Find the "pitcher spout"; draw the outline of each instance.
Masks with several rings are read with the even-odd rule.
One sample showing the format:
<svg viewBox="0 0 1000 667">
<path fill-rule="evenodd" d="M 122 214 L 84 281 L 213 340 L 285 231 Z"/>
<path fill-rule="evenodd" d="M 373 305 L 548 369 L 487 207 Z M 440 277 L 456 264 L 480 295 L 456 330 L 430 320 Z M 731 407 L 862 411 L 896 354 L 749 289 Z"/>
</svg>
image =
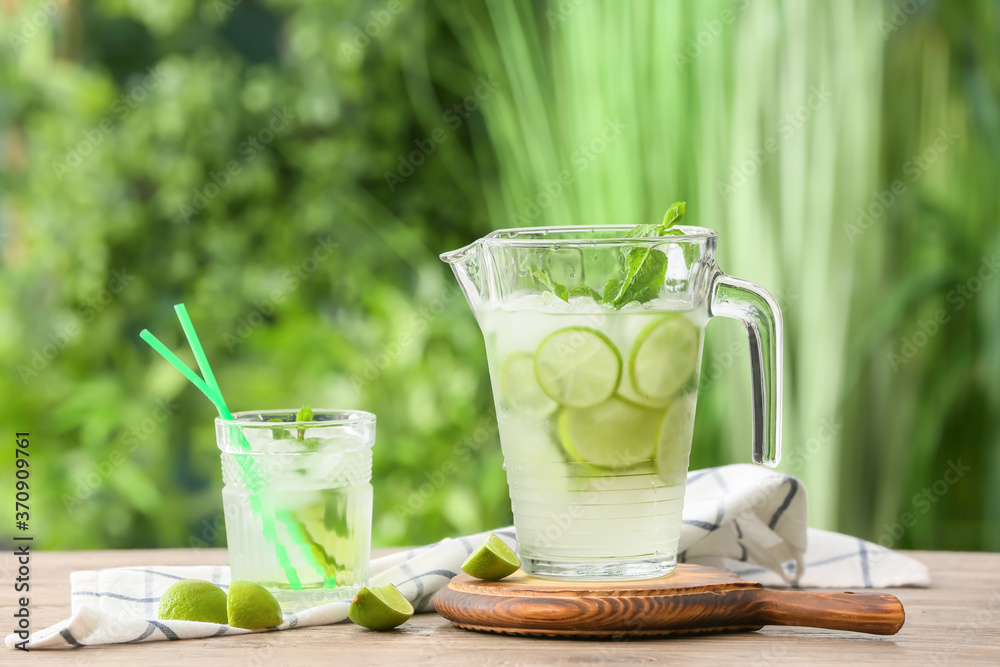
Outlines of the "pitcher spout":
<svg viewBox="0 0 1000 667">
<path fill-rule="evenodd" d="M 476 254 L 479 246 L 479 241 L 476 241 L 461 248 L 440 254 L 439 256 L 441 260 L 451 265 L 463 263 Z"/>
<path fill-rule="evenodd" d="M 481 257 L 482 242 L 479 240 L 460 248 L 440 255 L 440 259 L 450 265 L 470 306 L 475 313 L 478 309 L 483 300 L 488 287 L 485 283 L 485 273 L 483 269 Z"/>
</svg>

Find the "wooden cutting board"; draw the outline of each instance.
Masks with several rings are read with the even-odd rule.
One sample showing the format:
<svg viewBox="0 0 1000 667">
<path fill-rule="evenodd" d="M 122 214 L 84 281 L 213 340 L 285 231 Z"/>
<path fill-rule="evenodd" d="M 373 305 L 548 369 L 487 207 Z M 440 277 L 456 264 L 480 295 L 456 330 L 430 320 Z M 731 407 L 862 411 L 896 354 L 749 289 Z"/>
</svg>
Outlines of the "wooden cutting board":
<svg viewBox="0 0 1000 667">
<path fill-rule="evenodd" d="M 656 579 L 620 582 L 606 581 L 577 582 L 544 580 L 519 572 L 498 582 L 486 582 L 461 573 L 435 596 L 435 610 L 458 627 L 470 630 L 520 635 L 564 637 L 617 637 L 748 631 L 760 630 L 765 625 L 801 626 L 886 635 L 896 634 L 904 622 L 904 609 L 896 597 L 886 594 L 839 592 L 817 592 L 770 590 L 721 569 L 681 563 L 671 575 Z"/>
</svg>

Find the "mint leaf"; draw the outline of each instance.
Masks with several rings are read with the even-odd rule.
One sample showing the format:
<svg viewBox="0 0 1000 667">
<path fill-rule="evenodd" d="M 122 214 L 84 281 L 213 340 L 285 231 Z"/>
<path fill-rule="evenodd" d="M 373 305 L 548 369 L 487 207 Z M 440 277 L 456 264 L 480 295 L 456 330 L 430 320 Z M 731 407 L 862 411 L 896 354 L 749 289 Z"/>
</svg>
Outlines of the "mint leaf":
<svg viewBox="0 0 1000 667">
<path fill-rule="evenodd" d="M 683 217 L 686 212 L 686 202 L 676 202 L 667 211 L 661 224 L 662 228 L 665 230 L 675 225 Z"/>
<path fill-rule="evenodd" d="M 626 259 L 626 275 L 623 281 L 611 281 L 605 291 L 605 297 L 609 297 L 608 290 L 612 283 L 617 283 L 618 290 L 608 304 L 617 308 L 634 301 L 643 302 L 648 301 L 656 297 L 664 281 L 667 265 L 667 258 L 665 254 L 652 247 L 630 249 Z"/>
<path fill-rule="evenodd" d="M 271 430 L 271 435 L 274 440 L 286 439 L 290 438 L 290 435 L 286 429 L 280 428 L 276 428 Z M 268 423 L 284 423 L 284 420 L 279 418 L 272 418 L 267 420 Z"/>
<path fill-rule="evenodd" d="M 569 291 L 565 286 L 554 282 L 545 270 L 535 270 L 532 275 L 548 290 L 564 301 L 568 301 Z"/>
<path fill-rule="evenodd" d="M 666 213 L 661 223 L 657 224 L 642 224 L 638 225 L 626 234 L 626 238 L 653 238 L 668 235 L 682 235 L 683 231 L 676 229 L 672 229 L 681 219 L 684 215 L 686 211 L 686 202 L 677 202 L 670 207 Z"/>
<path fill-rule="evenodd" d="M 593 298 L 595 301 L 600 302 L 603 300 L 603 295 L 599 293 L 588 285 L 585 284 L 581 284 L 569 290 L 569 296 L 585 296 Z"/>
<path fill-rule="evenodd" d="M 607 306 L 612 305 L 622 290 L 622 285 L 623 281 L 620 279 L 610 279 L 606 285 L 601 299 L 601 303 Z"/>
<path fill-rule="evenodd" d="M 683 235 L 683 231 L 672 227 L 681 219 L 686 211 L 686 202 L 677 202 L 666 213 L 663 223 L 665 227 L 664 235 Z M 688 244 L 683 247 L 683 253 L 687 264 L 693 264 L 699 253 L 699 246 L 692 244 Z"/>
<path fill-rule="evenodd" d="M 304 405 L 297 413 L 294 421 L 299 422 L 306 422 L 313 421 L 314 416 L 310 405 Z M 304 440 L 305 429 L 301 428 L 297 430 L 299 440 Z"/>
<path fill-rule="evenodd" d="M 316 451 L 323 445 L 325 441 L 323 438 L 315 437 L 312 437 L 303 439 L 301 444 L 311 451 Z"/>
<path fill-rule="evenodd" d="M 633 301 L 644 302 L 656 297 L 664 283 L 667 264 L 667 259 L 664 253 L 652 247 L 632 247 L 625 254 L 625 278 L 610 280 L 605 288 L 603 301 L 606 305 L 617 308 Z M 626 234 L 626 238 L 651 238 L 684 234 L 681 230 L 673 228 L 686 212 L 686 202 L 677 202 L 669 208 L 660 224 L 640 224 Z"/>
<path fill-rule="evenodd" d="M 624 252 L 624 276 L 610 279 L 601 293 L 587 285 L 579 285 L 569 289 L 564 285 L 555 282 L 545 270 L 536 270 L 531 274 L 541 287 L 567 302 L 570 296 L 586 296 L 594 298 L 599 304 L 617 309 L 630 302 L 637 301 L 641 303 L 656 298 L 664 282 L 667 265 L 667 257 L 663 252 L 653 247 L 627 246 Z M 640 224 L 627 232 L 624 237 L 632 239 L 644 239 L 668 236 L 684 235 L 683 231 L 675 227 L 686 213 L 686 202 L 676 202 L 667 211 L 661 223 L 654 224 Z M 687 247 L 684 255 L 688 256 Z"/>
<path fill-rule="evenodd" d="M 647 238 L 660 236 L 662 225 L 660 224 L 640 224 L 635 227 L 626 234 L 626 238 Z"/>
</svg>

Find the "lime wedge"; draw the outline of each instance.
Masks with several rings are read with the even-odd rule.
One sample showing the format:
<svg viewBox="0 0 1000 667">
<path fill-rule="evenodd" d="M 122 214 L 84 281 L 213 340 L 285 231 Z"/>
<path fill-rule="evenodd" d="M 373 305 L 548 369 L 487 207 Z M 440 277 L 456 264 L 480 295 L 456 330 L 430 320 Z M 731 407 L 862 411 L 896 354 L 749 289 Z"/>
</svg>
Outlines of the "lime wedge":
<svg viewBox="0 0 1000 667">
<path fill-rule="evenodd" d="M 540 417 L 548 416 L 556 409 L 557 405 L 542 389 L 539 385 L 535 375 L 534 364 L 534 358 L 531 354 L 522 352 L 510 355 L 502 363 L 499 372 L 499 382 L 501 394 L 511 409 L 521 414 Z"/>
<path fill-rule="evenodd" d="M 654 455 L 664 415 L 663 411 L 646 408 L 615 397 L 593 407 L 584 409 L 566 408 L 559 414 L 558 425 L 559 435 L 564 448 L 571 460 L 608 468 L 627 468 L 644 461 L 650 461 Z"/>
<path fill-rule="evenodd" d="M 504 578 L 512 574 L 520 568 L 520 562 L 516 554 L 498 537 L 491 532 L 484 543 L 475 549 L 463 564 L 461 569 L 470 576 L 489 581 L 496 581 Z"/>
<path fill-rule="evenodd" d="M 271 593 L 262 586 L 254 582 L 237 580 L 230 583 L 227 601 L 228 622 L 230 626 L 247 629 L 259 629 L 280 625 L 282 621 L 282 613 L 279 603 Z"/>
<path fill-rule="evenodd" d="M 688 382 L 695 370 L 698 359 L 700 336 L 694 324 L 680 313 L 667 315 L 646 327 L 636 339 L 629 356 L 629 371 L 631 388 L 645 401 L 661 401 L 670 399 Z"/>
<path fill-rule="evenodd" d="M 561 329 L 548 336 L 539 346 L 534 355 L 534 371 L 538 384 L 551 399 L 562 405 L 577 408 L 586 408 L 603 402 L 612 396 L 618 387 L 622 370 L 622 360 L 619 351 L 608 337 L 595 329 L 574 326 Z"/>
<path fill-rule="evenodd" d="M 391 584 L 369 587 L 363 587 L 355 596 L 350 606 L 348 615 L 351 621 L 366 628 L 381 631 L 392 629 L 402 624 L 414 614 L 414 609 L 408 600 Z"/>
<path fill-rule="evenodd" d="M 697 395 L 692 393 L 679 397 L 667 411 L 660 433 L 656 457 L 657 475 L 665 483 L 669 485 L 685 484 L 693 433 Z"/>
<path fill-rule="evenodd" d="M 159 602 L 158 615 L 159 620 L 173 620 L 196 621 L 227 625 L 227 594 L 218 586 L 206 581 L 194 579 L 185 579 L 176 582 L 166 589 Z"/>
</svg>

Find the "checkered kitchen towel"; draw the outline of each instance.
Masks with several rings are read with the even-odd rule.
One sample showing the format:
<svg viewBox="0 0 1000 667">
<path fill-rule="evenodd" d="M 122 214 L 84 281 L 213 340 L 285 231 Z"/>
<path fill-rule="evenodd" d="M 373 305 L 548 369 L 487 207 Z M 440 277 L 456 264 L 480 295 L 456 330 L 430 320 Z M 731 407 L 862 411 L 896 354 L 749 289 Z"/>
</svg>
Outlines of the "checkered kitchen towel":
<svg viewBox="0 0 1000 667">
<path fill-rule="evenodd" d="M 770 585 L 853 588 L 929 585 L 929 574 L 924 564 L 866 541 L 840 534 L 808 528 L 805 491 L 798 479 L 746 464 L 689 472 L 684 506 L 680 560 L 729 569 L 744 578 Z M 29 637 L 28 649 L 73 647 L 83 645 L 170 640 L 251 633 L 251 631 L 208 623 L 156 620 L 159 599 L 166 588 L 180 578 L 206 579 L 226 588 L 230 580 L 228 566 L 151 566 L 76 572 L 71 575 L 72 617 Z M 372 584 L 394 583 L 419 611 L 432 611 L 432 595 L 454 576 L 467 556 L 485 537 L 485 533 L 440 542 L 377 559 L 370 566 Z M 350 603 L 340 601 L 288 615 L 277 631 L 345 621 Z M 515 529 L 505 528 L 494 532 L 516 549 Z M 14 634 L 5 639 L 11 649 L 20 639 Z"/>
</svg>

